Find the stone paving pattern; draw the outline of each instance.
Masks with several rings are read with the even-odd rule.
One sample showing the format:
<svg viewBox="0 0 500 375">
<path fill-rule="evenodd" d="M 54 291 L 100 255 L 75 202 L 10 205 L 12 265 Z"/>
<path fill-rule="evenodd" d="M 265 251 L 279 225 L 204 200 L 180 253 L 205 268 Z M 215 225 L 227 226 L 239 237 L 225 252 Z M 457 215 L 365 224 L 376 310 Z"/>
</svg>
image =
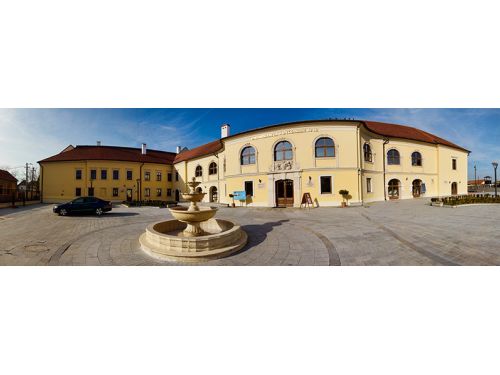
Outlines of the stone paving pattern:
<svg viewBox="0 0 500 375">
<path fill-rule="evenodd" d="M 243 250 L 225 259 L 198 263 L 202 265 L 333 265 L 500 265 L 500 205 L 493 205 L 447 208 L 431 207 L 425 199 L 374 203 L 364 207 L 299 209 L 254 208 L 220 208 L 217 217 L 238 221 L 249 235 L 249 242 Z M 172 218 L 167 209 L 147 207 L 135 208 L 117 207 L 103 217 L 87 216 L 73 216 L 61 217 L 52 213 L 52 205 L 39 205 L 24 208 L 0 210 L 0 265 L 179 265 L 179 263 L 165 262 L 154 259 L 142 252 L 139 246 L 138 237 L 149 223 Z"/>
</svg>

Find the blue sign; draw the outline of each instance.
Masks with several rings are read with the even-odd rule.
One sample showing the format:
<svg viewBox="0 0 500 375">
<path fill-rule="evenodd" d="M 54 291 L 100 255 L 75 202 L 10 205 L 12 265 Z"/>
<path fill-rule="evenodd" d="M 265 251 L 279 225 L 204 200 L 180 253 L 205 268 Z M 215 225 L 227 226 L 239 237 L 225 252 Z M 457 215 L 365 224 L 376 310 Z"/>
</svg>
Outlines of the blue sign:
<svg viewBox="0 0 500 375">
<path fill-rule="evenodd" d="M 422 194 L 425 194 L 426 192 L 426 186 L 424 182 L 421 186 L 421 190 Z"/>
<path fill-rule="evenodd" d="M 235 200 L 244 201 L 246 200 L 246 192 L 244 191 L 237 191 L 233 192 L 233 197 Z"/>
</svg>

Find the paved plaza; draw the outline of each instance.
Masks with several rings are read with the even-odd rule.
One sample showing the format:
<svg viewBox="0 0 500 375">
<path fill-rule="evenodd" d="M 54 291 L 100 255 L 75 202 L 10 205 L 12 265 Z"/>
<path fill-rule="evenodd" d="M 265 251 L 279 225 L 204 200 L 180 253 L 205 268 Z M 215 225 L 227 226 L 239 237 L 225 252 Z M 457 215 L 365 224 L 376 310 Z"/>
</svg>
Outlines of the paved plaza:
<svg viewBox="0 0 500 375">
<path fill-rule="evenodd" d="M 323 266 L 380 265 L 500 265 L 500 205 L 491 205 L 448 208 L 431 207 L 425 199 L 375 203 L 364 207 L 299 209 L 254 208 L 220 208 L 217 217 L 231 219 L 241 224 L 249 236 L 249 243 L 240 252 L 224 259 L 198 263 L 204 265 L 319 265 Z M 0 265 L 166 265 L 179 264 L 156 260 L 143 253 L 139 246 L 138 238 L 148 224 L 171 217 L 168 210 L 150 207 L 130 208 L 119 206 L 103 217 L 87 216 L 60 217 L 52 213 L 52 205 L 38 205 L 16 209 L 1 209 L 0 214 Z"/>
</svg>

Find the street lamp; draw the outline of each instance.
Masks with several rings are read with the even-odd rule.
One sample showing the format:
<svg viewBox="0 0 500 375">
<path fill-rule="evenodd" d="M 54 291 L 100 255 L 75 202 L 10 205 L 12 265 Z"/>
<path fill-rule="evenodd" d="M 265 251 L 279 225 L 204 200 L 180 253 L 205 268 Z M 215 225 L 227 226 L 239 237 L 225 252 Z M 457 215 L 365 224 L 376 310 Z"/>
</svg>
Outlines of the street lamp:
<svg viewBox="0 0 500 375">
<path fill-rule="evenodd" d="M 497 172 L 498 162 L 494 161 L 492 164 L 494 168 L 494 172 L 495 194 L 495 199 L 497 196 Z"/>
</svg>

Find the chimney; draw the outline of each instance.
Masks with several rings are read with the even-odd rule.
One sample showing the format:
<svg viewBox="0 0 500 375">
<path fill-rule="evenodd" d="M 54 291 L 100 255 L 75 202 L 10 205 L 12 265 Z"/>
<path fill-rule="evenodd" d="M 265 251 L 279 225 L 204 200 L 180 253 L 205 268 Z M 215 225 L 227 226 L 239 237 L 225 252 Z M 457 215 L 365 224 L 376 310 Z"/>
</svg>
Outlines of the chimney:
<svg viewBox="0 0 500 375">
<path fill-rule="evenodd" d="M 142 143 L 141 148 L 141 153 L 142 155 L 146 155 L 147 151 L 146 147 L 146 143 Z"/>
<path fill-rule="evenodd" d="M 98 140 L 97 142 L 97 146 L 101 146 L 101 141 Z"/>
<path fill-rule="evenodd" d="M 181 146 L 177 146 L 176 148 L 176 152 L 178 155 L 181 151 Z"/>
<path fill-rule="evenodd" d="M 229 136 L 230 134 L 230 125 L 228 124 L 223 124 L 221 127 L 221 138 L 225 138 Z"/>
</svg>

